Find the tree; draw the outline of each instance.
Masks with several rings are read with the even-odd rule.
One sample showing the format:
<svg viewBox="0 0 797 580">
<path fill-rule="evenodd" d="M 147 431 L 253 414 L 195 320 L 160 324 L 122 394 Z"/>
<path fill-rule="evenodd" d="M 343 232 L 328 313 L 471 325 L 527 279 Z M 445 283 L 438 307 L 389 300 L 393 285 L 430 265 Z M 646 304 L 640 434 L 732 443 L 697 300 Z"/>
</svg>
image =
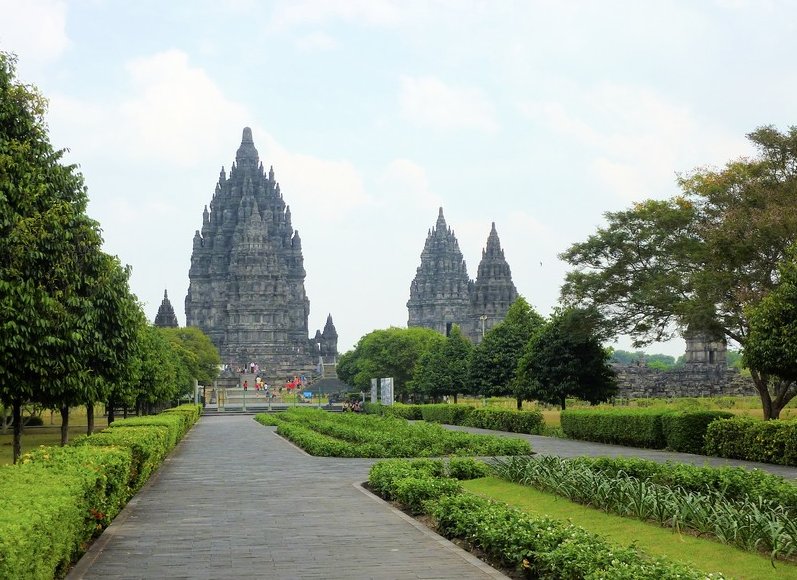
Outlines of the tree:
<svg viewBox="0 0 797 580">
<path fill-rule="evenodd" d="M 788 387 L 777 389 L 772 404 L 773 408 L 780 409 L 797 394 L 797 325 L 797 246 L 793 246 L 780 266 L 780 283 L 774 290 L 749 311 L 750 331 L 743 354 L 744 363 L 751 368 L 755 368 L 759 373 L 769 375 L 775 380 L 785 383 Z"/>
<path fill-rule="evenodd" d="M 617 388 L 614 371 L 609 364 L 610 352 L 602 347 L 600 338 L 596 333 L 596 312 L 571 308 L 556 312 L 550 320 L 538 330 L 529 342 L 518 364 L 516 383 L 526 398 L 559 405 L 564 411 L 567 397 L 574 397 L 594 403 L 609 400 L 616 392 Z"/>
<path fill-rule="evenodd" d="M 11 406 L 14 425 L 13 461 L 20 455 L 21 407 L 27 401 L 60 402 L 62 391 L 80 390 L 80 372 L 87 342 L 81 329 L 84 294 L 82 262 L 96 258 L 101 241 L 98 225 L 85 215 L 87 197 L 82 178 L 74 166 L 62 164 L 63 151 L 55 151 L 51 146 L 44 121 L 46 102 L 35 88 L 19 84 L 15 78 L 15 57 L 0 52 L 0 400 Z"/>
<path fill-rule="evenodd" d="M 636 203 L 630 210 L 605 214 L 609 224 L 581 243 L 575 244 L 560 256 L 576 268 L 567 275 L 562 291 L 564 304 L 597 307 L 604 316 L 606 330 L 614 335 L 627 334 L 634 338 L 637 347 L 668 338 L 687 329 L 721 337 L 745 347 L 750 330 L 747 312 L 779 285 L 777 266 L 797 237 L 797 126 L 782 134 L 772 127 L 763 127 L 748 135 L 760 154 L 754 159 L 729 162 L 722 170 L 699 169 L 678 179 L 683 194 L 670 200 Z M 794 395 L 789 381 L 784 381 L 751 365 L 751 376 L 762 401 L 765 419 L 778 418 L 781 409 Z"/>
<path fill-rule="evenodd" d="M 218 376 L 221 360 L 218 351 L 208 336 L 200 329 L 196 327 L 186 327 L 184 328 L 162 328 L 161 332 L 171 344 L 182 360 L 188 375 L 188 384 L 179 385 L 180 390 L 179 395 L 193 392 L 193 381 L 206 386 L 211 385 L 214 379 Z"/>
<path fill-rule="evenodd" d="M 469 392 L 469 361 L 472 349 L 471 343 L 462 333 L 458 325 L 453 325 L 448 337 L 442 342 L 437 341 L 430 344 L 429 349 L 421 355 L 416 365 L 411 384 L 411 389 L 432 397 L 436 400 L 443 396 L 453 396 L 456 403 L 458 394 Z"/>
<path fill-rule="evenodd" d="M 518 297 L 508 310 L 504 320 L 491 329 L 473 350 L 470 363 L 469 380 L 474 390 L 486 395 L 515 396 L 518 409 L 522 408 L 523 397 L 516 393 L 514 381 L 517 365 L 526 345 L 538 327 L 544 325 L 544 320 L 528 303 L 523 297 Z"/>
<path fill-rule="evenodd" d="M 394 397 L 399 400 L 404 399 L 408 393 L 407 387 L 419 358 L 436 342 L 442 343 L 446 338 L 432 329 L 419 327 L 401 328 L 392 327 L 384 330 L 376 330 L 362 337 L 352 351 L 343 355 L 338 366 L 338 376 L 348 384 L 363 390 L 370 388 L 370 378 L 394 377 Z"/>
</svg>

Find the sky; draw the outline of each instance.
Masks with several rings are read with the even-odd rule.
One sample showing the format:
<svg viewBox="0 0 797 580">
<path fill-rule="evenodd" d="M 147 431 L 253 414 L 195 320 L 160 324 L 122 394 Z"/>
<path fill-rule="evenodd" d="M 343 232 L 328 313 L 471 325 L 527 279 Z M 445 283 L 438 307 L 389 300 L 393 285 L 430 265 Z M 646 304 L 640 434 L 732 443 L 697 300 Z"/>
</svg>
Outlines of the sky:
<svg viewBox="0 0 797 580">
<path fill-rule="evenodd" d="M 627 209 L 636 201 L 678 195 L 676 175 L 754 154 L 744 135 L 765 124 L 785 129 L 797 120 L 797 3 L 783 0 L 580 1 L 528 0 L 172 0 L 0 0 L 0 50 L 17 54 L 19 80 L 37 85 L 50 102 L 47 118 L 54 147 L 70 149 L 66 160 L 79 165 L 89 191 L 89 214 L 101 223 L 106 250 L 132 266 L 131 286 L 152 321 L 166 288 L 182 325 L 194 231 L 200 228 L 222 166 L 229 171 L 244 127 L 250 126 L 264 166 L 272 165 L 302 240 L 310 304 L 309 335 L 333 315 L 342 353 L 373 329 L 407 325 L 409 289 L 427 233 L 442 206 L 473 278 L 493 221 L 519 292 L 544 316 L 553 311 L 568 267 L 557 255 L 605 225 L 604 213 Z M 646 347 L 649 353 L 684 354 L 681 339 Z M 628 338 L 618 337 L 616 347 L 631 349 Z"/>
</svg>

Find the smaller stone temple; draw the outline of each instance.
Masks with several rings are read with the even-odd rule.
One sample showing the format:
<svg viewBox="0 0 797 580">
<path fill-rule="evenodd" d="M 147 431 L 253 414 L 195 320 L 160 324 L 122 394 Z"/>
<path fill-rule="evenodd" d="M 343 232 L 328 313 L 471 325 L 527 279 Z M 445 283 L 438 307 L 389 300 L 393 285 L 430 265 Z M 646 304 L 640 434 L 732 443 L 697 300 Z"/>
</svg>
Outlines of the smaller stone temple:
<svg viewBox="0 0 797 580">
<path fill-rule="evenodd" d="M 410 297 L 407 303 L 409 315 L 408 326 L 428 327 L 447 335 L 454 324 L 458 325 L 465 336 L 475 343 L 480 342 L 484 334 L 504 318 L 509 307 L 518 296 L 494 223 L 489 234 L 478 269 L 475 282 L 469 278 L 466 266 L 454 232 L 447 224 L 441 206 L 435 227 L 430 229 L 421 255 L 421 263 L 410 286 Z"/>
<path fill-rule="evenodd" d="M 175 328 L 179 326 L 174 309 L 172 306 L 168 296 L 167 290 L 164 290 L 164 296 L 158 310 L 153 324 L 157 327 L 171 327 Z"/>
</svg>

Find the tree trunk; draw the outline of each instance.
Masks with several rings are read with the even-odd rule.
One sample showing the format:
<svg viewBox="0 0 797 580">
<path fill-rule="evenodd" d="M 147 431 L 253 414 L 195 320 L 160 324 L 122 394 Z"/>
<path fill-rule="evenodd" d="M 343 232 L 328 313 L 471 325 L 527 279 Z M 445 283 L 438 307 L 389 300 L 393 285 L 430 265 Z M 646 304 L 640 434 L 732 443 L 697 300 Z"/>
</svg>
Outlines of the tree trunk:
<svg viewBox="0 0 797 580">
<path fill-rule="evenodd" d="M 753 379 L 754 385 L 759 394 L 762 403 L 763 415 L 763 420 L 779 419 L 780 408 L 775 408 L 768 388 L 769 376 L 755 370 L 751 369 L 751 375 Z"/>
<path fill-rule="evenodd" d="M 455 392 L 453 396 L 454 404 L 457 404 L 458 401 L 457 396 L 458 396 L 456 392 Z"/>
<path fill-rule="evenodd" d="M 94 405 L 90 403 L 86 405 L 87 421 L 87 435 L 91 435 L 94 431 L 95 424 L 94 409 Z"/>
<path fill-rule="evenodd" d="M 561 410 L 564 411 L 566 407 L 566 397 L 563 395 L 561 398 L 560 407 L 561 405 Z"/>
<path fill-rule="evenodd" d="M 13 459 L 13 463 L 16 464 L 21 454 L 21 446 L 22 424 L 21 410 L 22 404 L 20 401 L 14 401 L 12 404 L 13 439 L 13 449 L 12 453 Z"/>
<path fill-rule="evenodd" d="M 522 406 L 523 400 L 521 397 L 516 397 L 516 408 L 518 411 L 522 410 Z"/>
<path fill-rule="evenodd" d="M 107 421 L 108 425 L 110 425 L 114 422 L 115 418 L 114 413 L 115 402 L 113 399 L 109 399 L 106 405 Z"/>
<path fill-rule="evenodd" d="M 63 448 L 68 442 L 68 437 L 69 415 L 69 409 L 68 405 L 65 405 L 60 408 L 61 418 L 62 420 L 60 432 L 61 432 L 61 441 L 60 443 Z"/>
</svg>

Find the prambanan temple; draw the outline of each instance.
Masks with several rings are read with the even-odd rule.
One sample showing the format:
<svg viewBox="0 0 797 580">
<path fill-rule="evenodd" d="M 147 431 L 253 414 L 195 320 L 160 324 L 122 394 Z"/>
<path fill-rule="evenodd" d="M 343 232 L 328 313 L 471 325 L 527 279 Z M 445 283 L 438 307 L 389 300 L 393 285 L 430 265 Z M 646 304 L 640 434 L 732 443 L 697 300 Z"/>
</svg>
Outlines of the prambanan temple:
<svg viewBox="0 0 797 580">
<path fill-rule="evenodd" d="M 407 304 L 409 315 L 408 326 L 418 326 L 431 328 L 447 335 L 454 323 L 475 343 L 480 342 L 484 334 L 504 318 L 509 307 L 518 296 L 494 223 L 488 237 L 477 272 L 476 281 L 471 280 L 454 232 L 447 225 L 441 207 L 435 227 L 429 230 L 421 256 L 421 262 L 410 288 L 410 298 Z"/>
<path fill-rule="evenodd" d="M 330 315 L 322 332 L 318 330 L 312 339 L 307 333 L 310 304 L 304 288 L 305 274 L 300 233 L 293 228 L 290 208 L 286 204 L 272 167 L 266 173 L 254 144 L 250 128 L 245 128 L 240 146 L 228 175 L 222 167 L 209 208 L 204 209 L 201 229 L 195 232 L 189 275 L 190 283 L 185 302 L 187 326 L 198 326 L 209 336 L 218 349 L 223 363 L 235 368 L 257 363 L 269 377 L 289 376 L 298 373 L 309 373 L 318 368 L 319 357 L 331 363 L 337 355 L 337 333 Z"/>
</svg>

